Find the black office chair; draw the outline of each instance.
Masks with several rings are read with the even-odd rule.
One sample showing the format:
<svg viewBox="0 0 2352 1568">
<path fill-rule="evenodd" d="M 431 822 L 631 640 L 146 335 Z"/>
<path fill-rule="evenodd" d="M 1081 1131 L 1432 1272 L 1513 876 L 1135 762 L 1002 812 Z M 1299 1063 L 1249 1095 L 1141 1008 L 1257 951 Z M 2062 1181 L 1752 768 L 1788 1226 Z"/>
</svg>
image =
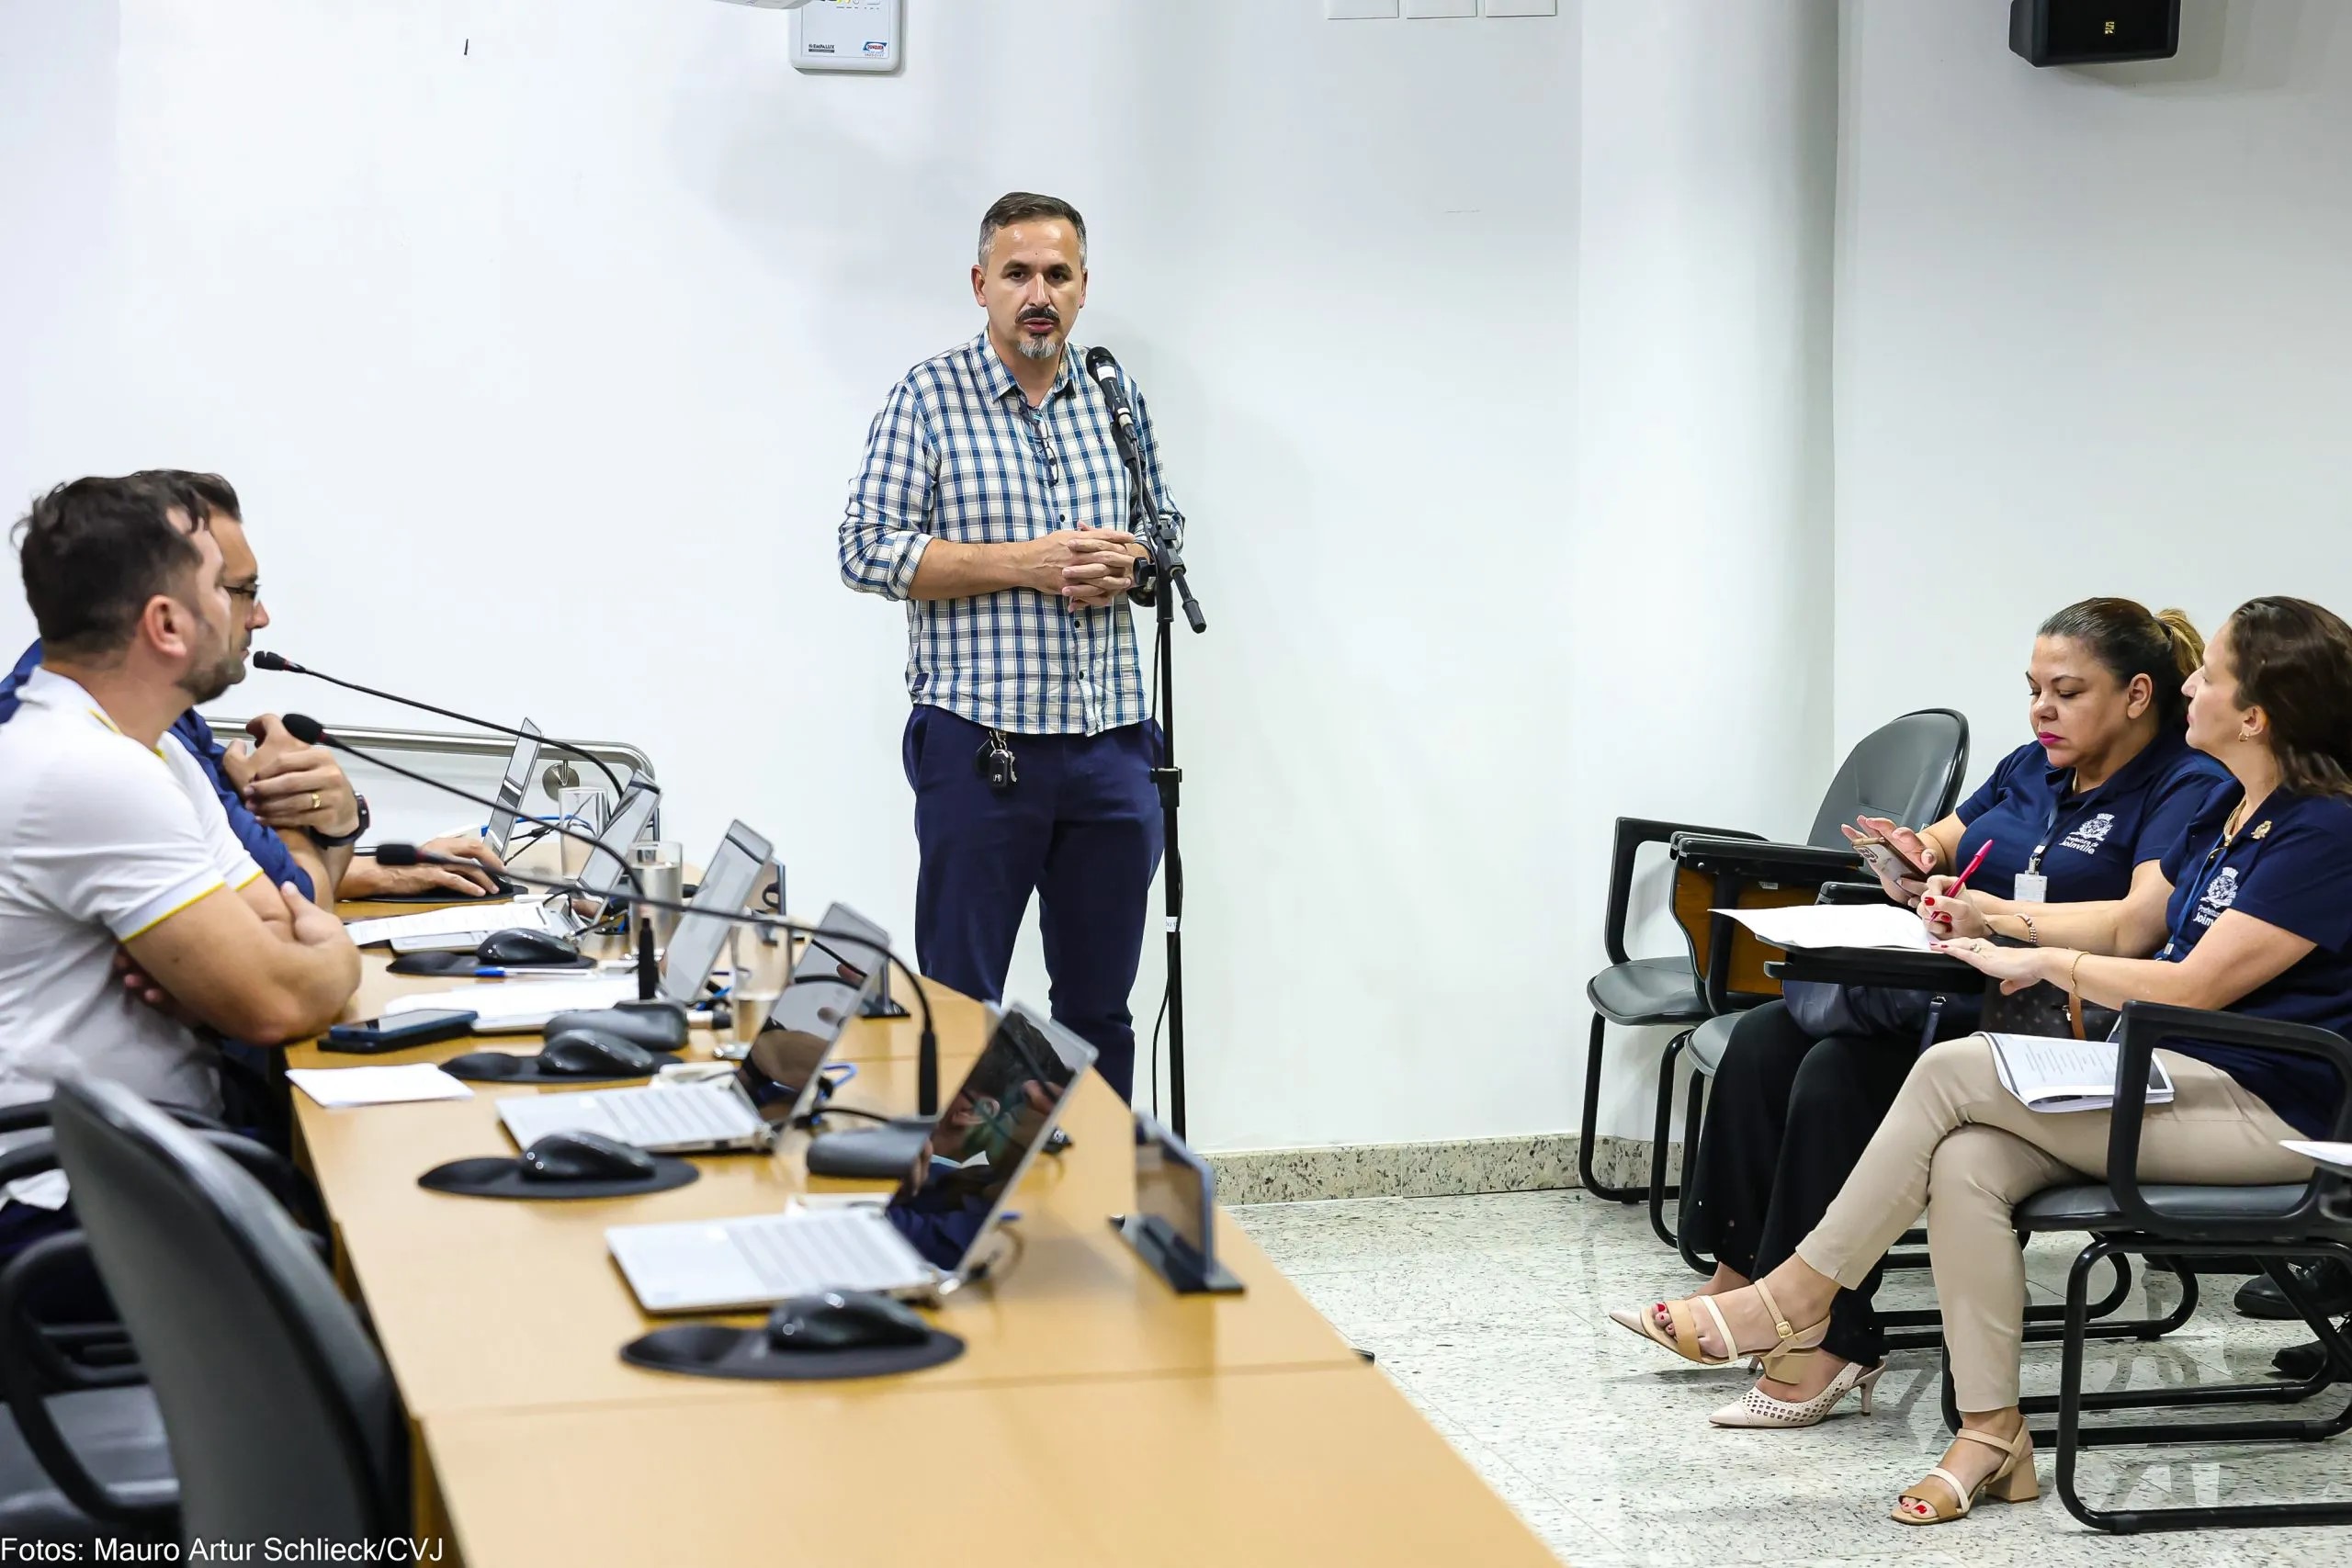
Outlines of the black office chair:
<svg viewBox="0 0 2352 1568">
<path fill-rule="evenodd" d="M 87 1321 L 60 1316 L 61 1282 L 74 1286 L 67 1300 L 87 1296 L 91 1268 L 85 1241 L 78 1233 L 62 1233 L 25 1247 L 0 1273 L 0 1388 L 9 1410 L 0 1427 L 0 1535 L 63 1542 L 152 1540 L 175 1524 L 177 1500 L 161 1416 L 121 1323 L 77 1306 Z M 299 1217 L 323 1236 L 325 1217 L 314 1188 L 281 1156 L 232 1134 L 202 1114 L 170 1107 L 168 1115 L 244 1164 Z M 56 1168 L 47 1100 L 0 1108 L 0 1132 L 21 1135 L 0 1157 L 0 1185 Z"/>
<path fill-rule="evenodd" d="M 2132 1445 L 2168 1447 L 2329 1439 L 2352 1429 L 2352 1397 L 2335 1415 L 2305 1419 L 2085 1427 L 2086 1412 L 2300 1404 L 2335 1384 L 2352 1384 L 2352 1346 L 2287 1266 L 2328 1257 L 2352 1263 L 2352 1179 L 2321 1169 L 2305 1184 L 2288 1186 L 2141 1185 L 2136 1175 L 2151 1055 L 2173 1041 L 2212 1042 L 2322 1059 L 2352 1087 L 2352 1044 L 2324 1030 L 2143 1002 L 2124 1009 L 2106 1183 L 2073 1184 L 2035 1194 L 2014 1211 L 2019 1235 L 2055 1230 L 2094 1233 L 2069 1269 L 2059 1394 L 2021 1400 L 2026 1416 L 2057 1414 L 2055 1432 L 2036 1431 L 2037 1446 L 2054 1447 L 2057 1489 L 2068 1511 L 2091 1528 L 2118 1532 L 2212 1527 L 2279 1526 L 2352 1522 L 2352 1503 L 2334 1502 L 2108 1509 L 2088 1506 L 2076 1489 L 2076 1464 L 2085 1447 Z M 2300 1382 L 2086 1393 L 2083 1351 L 2094 1331 L 2086 1281 L 2101 1258 L 2151 1255 L 2183 1260 L 2255 1257 L 2304 1317 L 2327 1357 L 2317 1374 Z M 2328 1138 L 2352 1142 L 2352 1094 L 2346 1094 Z M 1959 1416 L 1947 1366 L 1943 1393 L 1947 1421 L 1956 1427 Z"/>
<path fill-rule="evenodd" d="M 1611 965 L 1591 979 L 1586 991 L 1592 1010 L 1577 1156 L 1584 1188 L 1604 1198 L 1633 1203 L 1645 1196 L 1643 1189 L 1611 1187 L 1599 1180 L 1593 1162 L 1607 1025 L 1679 1027 L 1661 1061 L 1659 1099 L 1670 1119 L 1674 1063 L 1695 1030 L 1711 1019 L 1778 995 L 1778 987 L 1761 975 L 1765 951 L 1729 919 L 1709 913 L 1716 907 L 1768 908 L 1811 900 L 1821 883 L 1854 877 L 1860 864 L 1839 829 L 1861 814 L 1885 816 L 1917 828 L 1944 816 L 1957 800 L 1968 757 L 1970 730 L 1964 715 L 1934 708 L 1905 715 L 1867 736 L 1850 750 L 1824 795 L 1805 845 L 1771 844 L 1751 832 L 1623 817 L 1616 824 L 1603 939 Z M 1636 861 L 1644 845 L 1672 844 L 1678 863 L 1673 910 L 1689 949 L 1683 957 L 1632 959 L 1625 949 L 1625 928 Z M 1660 1215 L 1664 1199 L 1680 1192 L 1663 1184 L 1664 1133 L 1653 1135 L 1650 1191 L 1654 1225 L 1676 1246 Z M 1720 979 L 1707 978 L 1720 960 Z"/>
<path fill-rule="evenodd" d="M 385 1364 L 311 1242 L 256 1180 L 225 1156 L 119 1085 L 85 1077 L 57 1085 L 51 1127 L 90 1252 L 131 1337 L 164 1417 L 179 1488 L 178 1532 L 183 1539 L 310 1539 L 353 1541 L 400 1535 L 410 1521 L 405 1421 Z"/>
</svg>

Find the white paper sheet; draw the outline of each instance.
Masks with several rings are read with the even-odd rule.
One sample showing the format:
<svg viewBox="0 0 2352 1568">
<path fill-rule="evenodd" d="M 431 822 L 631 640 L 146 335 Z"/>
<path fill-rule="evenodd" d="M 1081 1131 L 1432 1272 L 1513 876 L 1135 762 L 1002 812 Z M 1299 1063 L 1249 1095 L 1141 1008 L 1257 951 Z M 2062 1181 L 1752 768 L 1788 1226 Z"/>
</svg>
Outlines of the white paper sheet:
<svg viewBox="0 0 2352 1568">
<path fill-rule="evenodd" d="M 459 904 L 399 915 L 346 920 L 345 929 L 356 946 L 390 942 L 398 938 L 452 937 L 471 934 L 475 940 L 492 931 L 517 927 L 560 931 L 567 930 L 549 905 L 502 899 L 480 904 Z"/>
<path fill-rule="evenodd" d="M 1867 905 L 1812 905 L 1772 909 L 1717 909 L 1713 912 L 1729 916 L 1747 927 L 1760 941 L 1781 949 L 1849 948 L 1930 951 L 1929 938 L 1918 916 L 1911 910 L 1890 903 Z"/>
<path fill-rule="evenodd" d="M 2346 1174 L 2352 1174 L 2352 1144 L 2321 1141 L 2280 1140 L 2281 1146 L 2329 1168 Z"/>
<path fill-rule="evenodd" d="M 286 1077 L 322 1107 L 337 1108 L 472 1098 L 472 1089 L 432 1063 L 320 1069 L 288 1068 Z"/>
<path fill-rule="evenodd" d="M 62 1210 L 70 1198 L 70 1183 L 66 1173 L 60 1168 L 7 1182 L 0 1190 L 8 1201 L 51 1212 Z"/>
<path fill-rule="evenodd" d="M 388 1020 L 416 1011 L 471 1010 L 479 1015 L 472 1028 L 476 1033 L 540 1030 L 558 1012 L 605 1008 L 637 996 L 638 988 L 634 976 L 582 975 L 561 978 L 537 977 L 471 983 L 453 989 L 413 993 L 390 999 L 384 1006 L 383 1016 Z"/>
</svg>

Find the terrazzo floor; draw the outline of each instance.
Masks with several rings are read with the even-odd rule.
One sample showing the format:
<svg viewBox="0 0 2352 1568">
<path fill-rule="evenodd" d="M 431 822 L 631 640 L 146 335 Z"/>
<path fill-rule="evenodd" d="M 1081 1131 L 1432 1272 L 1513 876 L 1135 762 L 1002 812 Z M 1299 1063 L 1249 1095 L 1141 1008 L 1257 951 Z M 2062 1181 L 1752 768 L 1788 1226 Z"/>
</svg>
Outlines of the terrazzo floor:
<svg viewBox="0 0 2352 1568">
<path fill-rule="evenodd" d="M 1565 1562 L 1587 1568 L 1638 1564 L 1815 1564 L 1826 1568 L 2254 1564 L 2352 1565 L 2352 1528 L 2107 1535 L 2079 1526 L 2054 1496 L 2052 1457 L 2040 1455 L 2042 1500 L 2021 1506 L 1985 1505 L 1959 1523 L 1917 1531 L 1885 1517 L 1896 1494 L 1935 1462 L 1946 1444 L 1935 1352 L 1898 1352 L 1881 1384 L 1874 1416 L 1861 1417 L 1853 1400 L 1824 1426 L 1799 1432 L 1723 1432 L 1707 1425 L 1707 1411 L 1736 1398 L 1747 1380 L 1736 1371 L 1692 1368 L 1636 1339 L 1606 1318 L 1609 1308 L 1688 1293 L 1697 1279 L 1651 1235 L 1644 1212 L 1572 1191 L 1259 1205 L 1233 1210 L 1238 1222 L 1346 1336 L 1375 1354 L 1382 1368 Z M 2098 1506 L 2352 1498 L 2352 1434 L 2325 1444 L 2215 1446 L 2176 1460 L 2144 1448 L 2087 1450 L 2081 1491 Z M 2157 1344 L 2093 1343 L 2086 1362 L 2092 1389 L 2257 1380 L 2278 1347 L 2309 1337 L 2296 1325 L 2250 1322 L 2228 1310 L 2233 1280 L 2208 1278 L 2198 1315 Z M 2028 1260 L 2036 1301 L 2058 1303 L 2076 1241 L 2039 1240 Z M 2028 1345 L 2025 1392 L 2055 1393 L 2059 1361 L 2055 1345 Z M 1887 1307 L 1932 1305 L 1925 1271 L 1897 1271 L 1881 1299 Z M 2177 1283 L 2159 1274 L 2158 1306 L 2177 1302 Z M 2333 1391 L 2311 1402 L 2312 1416 L 2342 1408 Z"/>
</svg>

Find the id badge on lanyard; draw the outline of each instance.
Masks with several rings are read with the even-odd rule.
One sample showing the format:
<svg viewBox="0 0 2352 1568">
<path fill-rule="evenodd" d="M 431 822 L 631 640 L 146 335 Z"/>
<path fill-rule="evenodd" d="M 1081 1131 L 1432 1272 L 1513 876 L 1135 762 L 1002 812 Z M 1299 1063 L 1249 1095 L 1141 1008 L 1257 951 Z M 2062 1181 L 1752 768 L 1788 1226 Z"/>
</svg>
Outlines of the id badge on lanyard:
<svg viewBox="0 0 2352 1568">
<path fill-rule="evenodd" d="M 2015 875 L 2014 900 L 2025 903 L 2047 902 L 2049 879 L 2039 869 L 2051 843 L 2062 836 L 2059 822 L 2063 799 L 2053 799 L 2040 836 L 2041 840 L 2035 848 L 2025 870 Z M 2082 815 L 2086 817 L 2088 805 L 2098 792 L 2095 791 L 2077 803 L 2084 807 Z"/>
</svg>

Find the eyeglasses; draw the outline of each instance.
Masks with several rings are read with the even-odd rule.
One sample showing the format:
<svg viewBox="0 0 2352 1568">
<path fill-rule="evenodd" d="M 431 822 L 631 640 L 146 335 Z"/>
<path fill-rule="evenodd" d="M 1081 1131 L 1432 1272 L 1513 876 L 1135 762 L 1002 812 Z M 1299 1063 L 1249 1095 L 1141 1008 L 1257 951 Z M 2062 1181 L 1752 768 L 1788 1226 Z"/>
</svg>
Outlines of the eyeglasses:
<svg viewBox="0 0 2352 1568">
<path fill-rule="evenodd" d="M 1020 412 L 1026 426 L 1034 453 L 1044 464 L 1048 487 L 1058 486 L 1060 466 L 1046 426 L 1034 410 L 1023 406 Z"/>
<path fill-rule="evenodd" d="M 249 606 L 257 604 L 260 591 L 257 581 L 242 585 L 227 583 L 222 584 L 222 591 L 234 601 L 243 601 Z"/>
</svg>

